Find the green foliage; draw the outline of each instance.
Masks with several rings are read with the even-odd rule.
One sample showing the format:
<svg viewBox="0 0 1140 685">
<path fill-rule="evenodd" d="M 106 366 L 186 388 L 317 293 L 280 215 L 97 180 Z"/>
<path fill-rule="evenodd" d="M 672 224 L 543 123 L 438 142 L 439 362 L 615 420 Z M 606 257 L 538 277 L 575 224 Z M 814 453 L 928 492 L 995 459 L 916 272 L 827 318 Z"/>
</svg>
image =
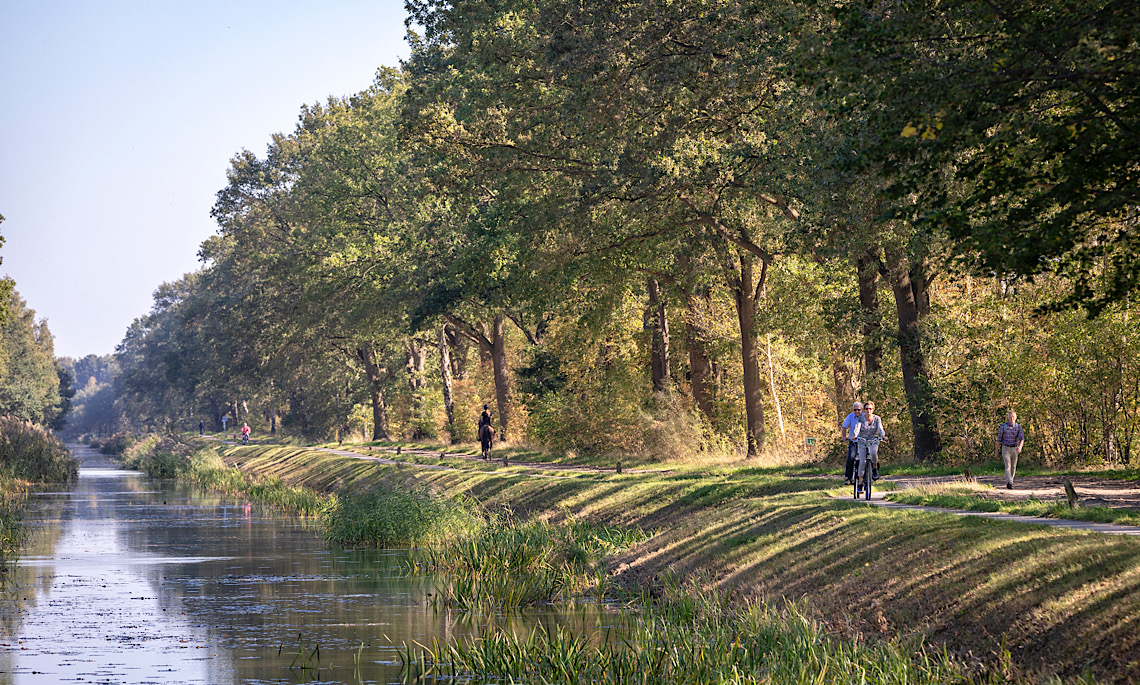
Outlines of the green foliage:
<svg viewBox="0 0 1140 685">
<path fill-rule="evenodd" d="M 137 443 L 138 439 L 134 434 L 123 431 L 114 434 L 107 439 L 100 442 L 99 449 L 102 454 L 117 456 L 123 456 L 131 446 Z"/>
<path fill-rule="evenodd" d="M 569 516 L 560 524 L 537 520 L 517 524 L 510 517 L 492 516 L 487 522 L 466 534 L 456 535 L 428 548 L 412 562 L 415 571 L 439 574 L 437 600 L 444 605 L 466 611 L 515 609 L 577 595 L 592 585 L 597 592 L 604 594 L 606 586 L 603 563 L 606 558 L 646 539 L 647 535 L 638 528 L 625 529 L 582 521 Z"/>
<path fill-rule="evenodd" d="M 165 479 L 174 479 L 190 468 L 193 448 L 175 437 L 152 435 L 134 442 L 122 451 L 123 464 L 127 468 L 142 471 L 152 478 Z"/>
<path fill-rule="evenodd" d="M 831 106 L 847 120 L 865 122 L 872 131 L 859 155 L 865 163 L 885 165 L 899 216 L 943 228 L 957 241 L 960 256 L 1003 274 L 1032 275 L 1057 272 L 1070 278 L 1053 304 L 1088 307 L 1094 313 L 1140 289 L 1140 267 L 1134 256 L 1140 248 L 1134 224 L 1139 195 L 1136 122 L 1140 121 L 1140 50 L 1135 39 L 1140 15 L 1134 4 L 1086 0 L 992 3 L 976 0 L 935 5 L 921 1 L 895 3 L 887 13 L 873 0 L 828 5 L 819 38 L 804 42 L 808 77 L 829 91 Z"/>
<path fill-rule="evenodd" d="M 443 643 L 436 639 L 428 646 L 405 647 L 401 655 L 405 673 L 412 677 L 431 676 L 468 679 L 474 682 L 537 681 L 552 683 L 782 683 L 857 682 L 883 684 L 966 682 L 970 674 L 968 667 L 912 639 L 868 643 L 833 637 L 801 608 L 794 605 L 782 607 L 751 601 L 737 601 L 695 588 L 686 588 L 684 592 L 672 591 L 660 601 L 651 601 L 599 643 L 562 625 L 552 630 L 537 627 L 527 635 L 495 627 L 484 628 L 476 638 Z M 997 669 L 981 682 L 1000 682 L 1003 672 Z"/>
<path fill-rule="evenodd" d="M 36 321 L 35 311 L 29 308 L 23 299 L 14 290 L 7 294 L 6 304 L 7 318 L 0 326 L 0 413 L 20 419 L 50 426 L 63 422 L 67 407 L 60 395 L 61 378 L 54 359 L 52 336 L 45 321 Z"/>
<path fill-rule="evenodd" d="M 331 498 L 322 515 L 326 539 L 335 544 L 392 547 L 425 544 L 455 535 L 476 524 L 477 520 L 469 505 L 447 498 L 436 497 L 427 491 L 393 487 L 383 487 L 367 493 L 343 493 Z"/>
<path fill-rule="evenodd" d="M 115 401 L 114 382 L 120 372 L 114 355 L 88 355 L 78 360 L 65 357 L 58 360 L 61 370 L 67 371 L 73 378 L 71 389 L 74 393 L 72 399 L 73 407 L 64 433 L 71 437 L 89 434 L 110 435 L 118 424 L 119 414 L 114 405 Z"/>
<path fill-rule="evenodd" d="M 35 424 L 9 416 L 0 416 L 0 471 L 22 480 L 37 482 L 70 482 L 77 477 L 78 463 L 62 442 L 50 432 Z"/>
</svg>

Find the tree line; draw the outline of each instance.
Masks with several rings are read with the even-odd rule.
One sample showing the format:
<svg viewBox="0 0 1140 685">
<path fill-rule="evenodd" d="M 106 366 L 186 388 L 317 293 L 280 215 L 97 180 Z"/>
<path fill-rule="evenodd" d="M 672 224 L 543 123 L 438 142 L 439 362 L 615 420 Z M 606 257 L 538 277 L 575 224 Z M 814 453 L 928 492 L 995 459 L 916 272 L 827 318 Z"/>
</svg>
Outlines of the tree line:
<svg viewBox="0 0 1140 685">
<path fill-rule="evenodd" d="M 875 397 L 895 447 L 919 460 L 976 456 L 992 450 L 991 428 L 1010 405 L 1028 420 L 1032 447 L 1043 459 L 1129 461 L 1140 422 L 1140 369 L 1130 311 L 1140 279 L 1137 253 L 1137 6 L 1110 2 L 816 3 L 510 0 L 408 0 L 411 57 L 398 68 L 382 68 L 367 91 L 302 108 L 294 131 L 276 135 L 263 158 L 244 150 L 234 157 L 213 210 L 219 232 L 201 245 L 203 268 L 157 289 L 153 311 L 133 323 L 116 353 L 115 405 L 118 416 L 163 425 L 250 419 L 260 430 L 310 436 L 470 440 L 480 405 L 492 404 L 501 438 L 592 452 L 802 449 L 807 437 L 829 436 L 854 398 Z"/>
</svg>

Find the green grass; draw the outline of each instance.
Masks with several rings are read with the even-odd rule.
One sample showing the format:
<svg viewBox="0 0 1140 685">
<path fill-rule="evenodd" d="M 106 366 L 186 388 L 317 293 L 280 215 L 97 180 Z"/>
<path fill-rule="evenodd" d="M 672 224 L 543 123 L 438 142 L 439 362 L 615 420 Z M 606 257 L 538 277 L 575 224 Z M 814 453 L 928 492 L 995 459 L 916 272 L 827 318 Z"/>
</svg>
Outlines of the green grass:
<svg viewBox="0 0 1140 685">
<path fill-rule="evenodd" d="M 1035 499 L 1015 502 L 999 501 L 982 496 L 977 492 L 989 489 L 982 486 L 950 485 L 915 488 L 893 492 L 886 496 L 888 500 L 905 504 L 930 506 L 970 511 L 996 512 L 1020 515 L 1140 526 L 1140 511 L 1113 508 L 1105 506 L 1078 506 L 1072 509 L 1064 502 L 1047 502 Z"/>
</svg>

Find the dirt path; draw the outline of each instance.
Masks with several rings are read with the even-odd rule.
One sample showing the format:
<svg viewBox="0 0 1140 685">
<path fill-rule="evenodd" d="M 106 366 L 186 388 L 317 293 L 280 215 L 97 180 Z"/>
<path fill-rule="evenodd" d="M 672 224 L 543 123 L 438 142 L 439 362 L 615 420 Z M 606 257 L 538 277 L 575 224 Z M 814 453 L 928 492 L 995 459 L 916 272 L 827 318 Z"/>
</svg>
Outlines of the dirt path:
<svg viewBox="0 0 1140 685">
<path fill-rule="evenodd" d="M 1140 536 L 1140 527 L 1124 525 L 1017 515 L 994 512 L 981 512 L 917 505 L 903 504 L 884 500 L 884 493 L 872 493 L 872 500 L 844 498 L 838 498 L 890 509 L 902 509 L 951 514 L 959 516 L 983 518 L 994 520 L 1022 523 L 1116 535 Z"/>
<path fill-rule="evenodd" d="M 1064 476 L 1039 476 L 1019 477 L 1015 481 L 1013 490 L 1004 489 L 1004 476 L 975 477 L 976 482 L 993 486 L 993 490 L 978 491 L 976 496 L 1003 502 L 1021 502 L 1031 499 L 1043 501 L 1062 501 L 1066 499 L 1064 488 Z M 1115 508 L 1140 510 L 1140 482 L 1078 475 L 1069 477 L 1083 506 L 1107 506 Z M 885 477 L 884 481 L 896 483 L 903 489 L 926 485 L 950 484 L 963 482 L 962 476 L 940 476 L 936 477 Z"/>
</svg>

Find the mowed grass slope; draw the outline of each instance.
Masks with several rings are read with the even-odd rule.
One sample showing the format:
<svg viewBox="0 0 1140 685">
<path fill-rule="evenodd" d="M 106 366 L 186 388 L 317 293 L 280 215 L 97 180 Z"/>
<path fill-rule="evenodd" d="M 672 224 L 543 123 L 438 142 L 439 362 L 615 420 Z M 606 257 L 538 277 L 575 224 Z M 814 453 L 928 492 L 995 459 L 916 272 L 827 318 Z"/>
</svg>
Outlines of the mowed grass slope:
<svg viewBox="0 0 1140 685">
<path fill-rule="evenodd" d="M 613 571 L 618 581 L 644 586 L 666 570 L 706 578 L 708 583 L 753 598 L 806 600 L 810 610 L 834 632 L 844 635 L 894 635 L 920 632 L 964 658 L 989 660 L 1004 647 L 1022 668 L 1045 674 L 1077 675 L 1087 670 L 1108 680 L 1140 680 L 1140 540 L 932 513 L 889 511 L 828 496 L 837 490 L 833 479 L 788 477 L 756 470 L 723 471 L 707 477 L 690 471 L 659 474 L 550 474 L 558 478 L 543 478 L 516 467 L 487 470 L 480 463 L 443 470 L 387 465 L 293 447 L 233 447 L 224 451 L 227 462 L 249 471 L 320 490 L 365 489 L 381 483 L 426 486 L 440 493 L 470 496 L 486 507 L 557 520 L 568 510 L 578 517 L 618 525 L 637 525 L 655 534 L 616 560 Z"/>
</svg>

